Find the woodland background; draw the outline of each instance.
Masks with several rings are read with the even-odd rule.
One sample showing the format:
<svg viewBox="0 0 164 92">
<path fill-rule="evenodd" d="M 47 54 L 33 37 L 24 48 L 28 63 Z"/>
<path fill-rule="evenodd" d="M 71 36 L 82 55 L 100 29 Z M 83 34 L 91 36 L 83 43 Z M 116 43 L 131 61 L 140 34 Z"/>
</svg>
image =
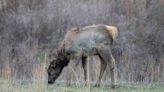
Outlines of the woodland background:
<svg viewBox="0 0 164 92">
<path fill-rule="evenodd" d="M 58 47 L 63 38 L 63 37 L 67 30 L 73 27 L 81 27 L 94 24 L 105 24 L 110 25 L 117 26 L 119 30 L 119 35 L 114 43 L 113 48 L 113 53 L 116 60 L 117 65 L 119 74 L 119 81 L 124 82 L 164 82 L 164 0 L 0 0 L 0 78 L 3 79 L 16 80 L 14 79 L 29 80 L 47 80 L 47 76 L 46 69 L 48 65 L 47 59 L 49 54 L 53 49 Z M 89 59 L 91 61 L 89 65 L 90 71 L 90 80 L 94 82 L 96 73 L 96 68 L 99 64 L 98 60 L 94 57 Z M 110 78 L 109 67 L 104 74 L 103 79 L 104 82 L 109 82 Z M 83 72 L 80 65 L 77 69 L 77 75 L 79 80 L 83 80 Z M 65 72 L 64 70 L 58 81 L 65 81 Z"/>
</svg>

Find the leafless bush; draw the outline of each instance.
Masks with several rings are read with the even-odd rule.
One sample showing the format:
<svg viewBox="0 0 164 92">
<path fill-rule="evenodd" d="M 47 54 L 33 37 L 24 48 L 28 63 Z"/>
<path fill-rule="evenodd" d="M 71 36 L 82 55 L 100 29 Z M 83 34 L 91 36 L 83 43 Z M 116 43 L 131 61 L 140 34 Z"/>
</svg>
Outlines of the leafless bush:
<svg viewBox="0 0 164 92">
<path fill-rule="evenodd" d="M 120 80 L 125 81 L 163 81 L 164 75 L 164 58 L 163 60 L 164 52 L 164 30 L 164 18 L 163 14 L 164 10 L 163 8 L 164 4 L 163 0 L 88 0 L 90 1 L 82 0 L 6 0 L 2 0 L 0 10 L 0 73 L 0 77 L 4 77 L 10 79 L 18 78 L 19 79 L 29 78 L 32 79 L 45 79 L 46 63 L 47 65 L 45 53 L 49 53 L 53 48 L 57 48 L 63 38 L 63 36 L 68 29 L 72 27 L 82 27 L 87 25 L 98 24 L 105 24 L 118 26 L 119 30 L 119 36 L 115 43 L 114 41 L 113 52 L 116 59 L 119 75 Z M 91 66 L 92 76 L 94 71 L 95 65 Z M 62 81 L 65 75 L 64 74 L 60 77 Z M 105 77 L 104 75 L 104 80 L 107 80 L 109 76 Z M 109 75 L 108 71 L 106 71 L 106 75 Z M 93 76 L 92 81 L 96 80 Z M 81 70 L 78 71 L 82 72 Z"/>
</svg>

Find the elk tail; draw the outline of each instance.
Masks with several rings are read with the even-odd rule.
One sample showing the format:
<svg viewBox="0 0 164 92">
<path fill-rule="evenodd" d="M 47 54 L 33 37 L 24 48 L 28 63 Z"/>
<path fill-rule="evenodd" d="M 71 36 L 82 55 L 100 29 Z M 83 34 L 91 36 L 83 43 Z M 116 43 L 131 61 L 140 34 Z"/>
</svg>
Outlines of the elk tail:
<svg viewBox="0 0 164 92">
<path fill-rule="evenodd" d="M 118 28 L 115 26 L 105 26 L 110 35 L 112 36 L 113 40 L 115 40 L 117 38 L 118 34 Z"/>
</svg>

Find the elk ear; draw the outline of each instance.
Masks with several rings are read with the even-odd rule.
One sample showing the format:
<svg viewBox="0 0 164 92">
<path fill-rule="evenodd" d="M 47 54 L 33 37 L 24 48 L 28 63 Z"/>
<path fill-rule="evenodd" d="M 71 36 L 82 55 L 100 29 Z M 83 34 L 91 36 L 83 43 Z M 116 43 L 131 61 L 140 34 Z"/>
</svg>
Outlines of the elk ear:
<svg viewBox="0 0 164 92">
<path fill-rule="evenodd" d="M 65 54 L 65 48 L 64 50 L 65 46 L 65 40 L 62 41 L 64 42 L 62 42 L 60 47 L 57 51 L 58 57 L 63 57 Z"/>
<path fill-rule="evenodd" d="M 51 65 L 51 67 L 56 67 L 56 65 L 54 61 Z"/>
</svg>

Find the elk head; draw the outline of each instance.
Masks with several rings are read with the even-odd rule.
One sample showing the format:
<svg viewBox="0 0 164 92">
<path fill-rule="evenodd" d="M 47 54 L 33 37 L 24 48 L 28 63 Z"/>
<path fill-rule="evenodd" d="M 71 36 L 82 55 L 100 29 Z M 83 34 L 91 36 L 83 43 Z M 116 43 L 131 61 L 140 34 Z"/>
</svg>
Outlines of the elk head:
<svg viewBox="0 0 164 92">
<path fill-rule="evenodd" d="M 69 57 L 62 51 L 63 52 L 59 51 L 58 51 L 56 56 L 54 57 L 57 57 L 52 59 L 47 71 L 48 75 L 48 84 L 53 84 L 57 78 L 58 78 L 62 71 L 64 67 L 68 65 L 69 61 Z"/>
</svg>

